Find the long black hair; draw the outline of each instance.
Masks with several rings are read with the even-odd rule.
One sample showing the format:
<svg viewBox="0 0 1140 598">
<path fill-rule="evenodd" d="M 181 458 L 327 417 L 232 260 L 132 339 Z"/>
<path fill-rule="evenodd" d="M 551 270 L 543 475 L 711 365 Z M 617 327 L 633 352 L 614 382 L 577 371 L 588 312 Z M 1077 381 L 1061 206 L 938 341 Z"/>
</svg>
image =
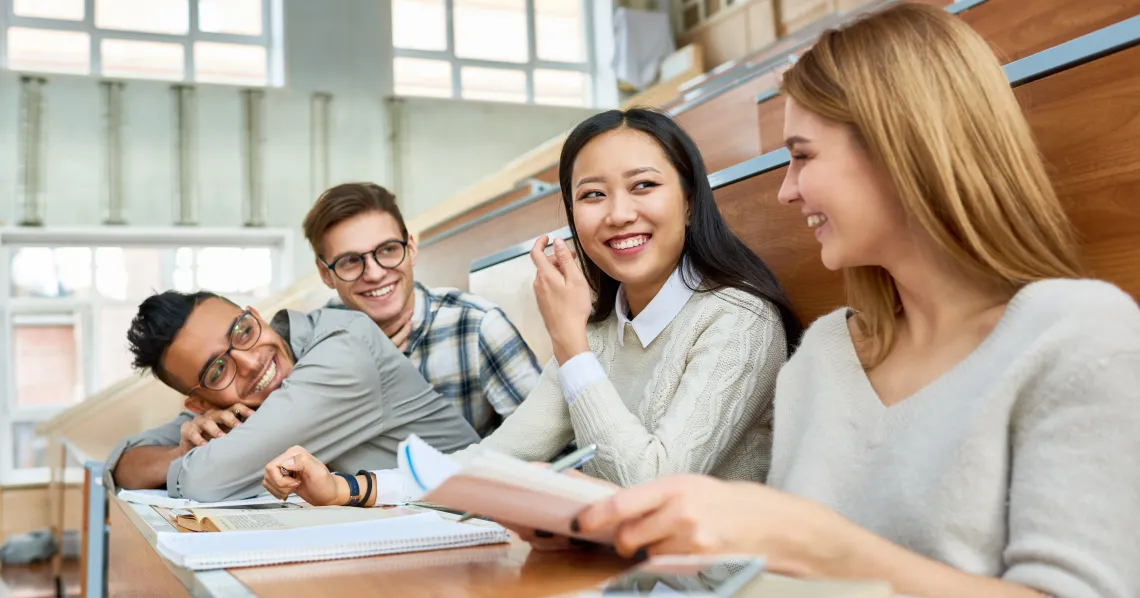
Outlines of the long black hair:
<svg viewBox="0 0 1140 598">
<path fill-rule="evenodd" d="M 576 243 L 581 247 L 573 216 L 572 169 L 577 156 L 588 143 L 604 133 L 623 128 L 633 129 L 649 135 L 657 142 L 679 175 L 689 208 L 689 223 L 686 228 L 681 260 L 685 260 L 702 278 L 700 288 L 686 277 L 686 285 L 699 292 L 713 292 L 727 287 L 734 288 L 769 302 L 779 310 L 787 341 L 788 355 L 792 353 L 803 331 L 802 325 L 792 309 L 787 295 L 770 269 L 728 227 L 717 207 L 704 163 L 697 146 L 682 128 L 668 116 L 650 109 L 632 108 L 624 111 L 610 110 L 593 116 L 579 124 L 569 135 L 562 148 L 559 165 L 559 180 L 567 219 Z M 608 318 L 613 311 L 619 283 L 594 263 L 584 251 L 578 251 L 578 257 L 595 296 L 590 322 L 599 322 Z"/>
</svg>

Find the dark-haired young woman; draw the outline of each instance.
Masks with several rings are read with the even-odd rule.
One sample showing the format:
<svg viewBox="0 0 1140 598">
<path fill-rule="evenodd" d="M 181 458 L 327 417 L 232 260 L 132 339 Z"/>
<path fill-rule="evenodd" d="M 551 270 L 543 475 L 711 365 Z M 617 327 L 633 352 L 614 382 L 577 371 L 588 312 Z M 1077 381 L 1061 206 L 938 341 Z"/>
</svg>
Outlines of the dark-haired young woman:
<svg viewBox="0 0 1140 598">
<path fill-rule="evenodd" d="M 630 486 L 672 473 L 704 473 L 728 479 L 764 482 L 768 473 L 775 380 L 802 330 L 781 287 L 763 262 L 730 232 L 716 206 L 703 161 L 693 141 L 669 117 L 646 109 L 602 112 L 580 124 L 567 138 L 560 160 L 560 185 L 580 263 L 559 239 L 553 256 L 543 255 L 546 239 L 537 241 L 531 255 L 539 269 L 534 289 L 555 353 L 536 388 L 483 446 L 527 460 L 548 461 L 572 440 L 599 448 L 584 472 L 621 486 Z M 348 500 L 348 484 L 295 448 L 267 466 L 265 485 L 274 494 L 296 493 L 312 504 L 345 504 Z M 407 487 L 394 472 L 377 472 L 381 501 L 397 501 Z M 283 477 L 279 466 L 295 473 Z"/>
</svg>

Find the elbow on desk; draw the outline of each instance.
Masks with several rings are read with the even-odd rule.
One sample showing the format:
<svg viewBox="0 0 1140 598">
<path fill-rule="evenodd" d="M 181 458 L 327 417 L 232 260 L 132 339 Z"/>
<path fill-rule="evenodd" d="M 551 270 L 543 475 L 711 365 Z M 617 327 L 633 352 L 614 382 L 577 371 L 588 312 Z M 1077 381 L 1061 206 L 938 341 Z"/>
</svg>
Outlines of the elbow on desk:
<svg viewBox="0 0 1140 598">
<path fill-rule="evenodd" d="M 250 492 L 236 480 L 229 480 L 222 476 L 216 471 L 198 470 L 183 470 L 177 473 L 175 483 L 168 486 L 168 492 L 171 497 L 188 499 L 200 502 L 216 502 L 248 498 L 259 495 L 260 486 Z"/>
</svg>

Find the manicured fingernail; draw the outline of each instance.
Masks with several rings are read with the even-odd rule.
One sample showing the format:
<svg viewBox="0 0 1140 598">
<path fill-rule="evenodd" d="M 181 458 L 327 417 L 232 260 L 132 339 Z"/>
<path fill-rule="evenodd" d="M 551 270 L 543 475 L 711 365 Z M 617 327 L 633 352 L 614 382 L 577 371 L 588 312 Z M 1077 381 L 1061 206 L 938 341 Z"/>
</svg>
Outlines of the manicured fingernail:
<svg viewBox="0 0 1140 598">
<path fill-rule="evenodd" d="M 600 545 L 596 543 L 591 541 L 575 538 L 571 538 L 569 541 L 570 544 L 576 547 L 583 549 L 595 549 Z"/>
<path fill-rule="evenodd" d="M 535 536 L 541 538 L 553 538 L 554 534 L 550 532 L 542 530 L 535 530 L 534 533 Z"/>
<path fill-rule="evenodd" d="M 576 533 L 580 533 L 580 525 L 578 519 L 575 517 L 570 524 L 570 528 L 572 532 Z"/>
<path fill-rule="evenodd" d="M 555 247 L 559 249 L 560 249 L 564 248 L 565 244 L 561 238 L 555 238 L 554 243 Z"/>
<path fill-rule="evenodd" d="M 293 458 L 289 458 L 285 463 L 287 465 L 291 465 L 289 466 L 295 465 L 294 459 Z"/>
</svg>

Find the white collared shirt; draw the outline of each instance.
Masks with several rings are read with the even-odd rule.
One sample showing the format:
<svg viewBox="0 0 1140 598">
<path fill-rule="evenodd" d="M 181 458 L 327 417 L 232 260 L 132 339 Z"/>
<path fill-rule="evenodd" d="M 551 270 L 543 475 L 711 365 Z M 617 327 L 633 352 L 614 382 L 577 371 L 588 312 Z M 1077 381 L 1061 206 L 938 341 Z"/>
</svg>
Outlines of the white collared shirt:
<svg viewBox="0 0 1140 598">
<path fill-rule="evenodd" d="M 623 284 L 619 288 L 616 296 L 614 309 L 616 314 L 617 338 L 620 346 L 624 346 L 624 334 L 627 325 L 631 326 L 643 347 L 648 347 L 682 310 L 695 291 L 686 280 L 695 281 L 694 287 L 700 285 L 700 277 L 686 262 L 674 270 L 670 277 L 646 307 L 633 319 L 628 318 L 628 305 Z M 599 379 L 607 377 L 604 369 L 592 350 L 574 356 L 559 367 L 558 378 L 568 404 L 572 404 L 583 389 Z"/>
</svg>

